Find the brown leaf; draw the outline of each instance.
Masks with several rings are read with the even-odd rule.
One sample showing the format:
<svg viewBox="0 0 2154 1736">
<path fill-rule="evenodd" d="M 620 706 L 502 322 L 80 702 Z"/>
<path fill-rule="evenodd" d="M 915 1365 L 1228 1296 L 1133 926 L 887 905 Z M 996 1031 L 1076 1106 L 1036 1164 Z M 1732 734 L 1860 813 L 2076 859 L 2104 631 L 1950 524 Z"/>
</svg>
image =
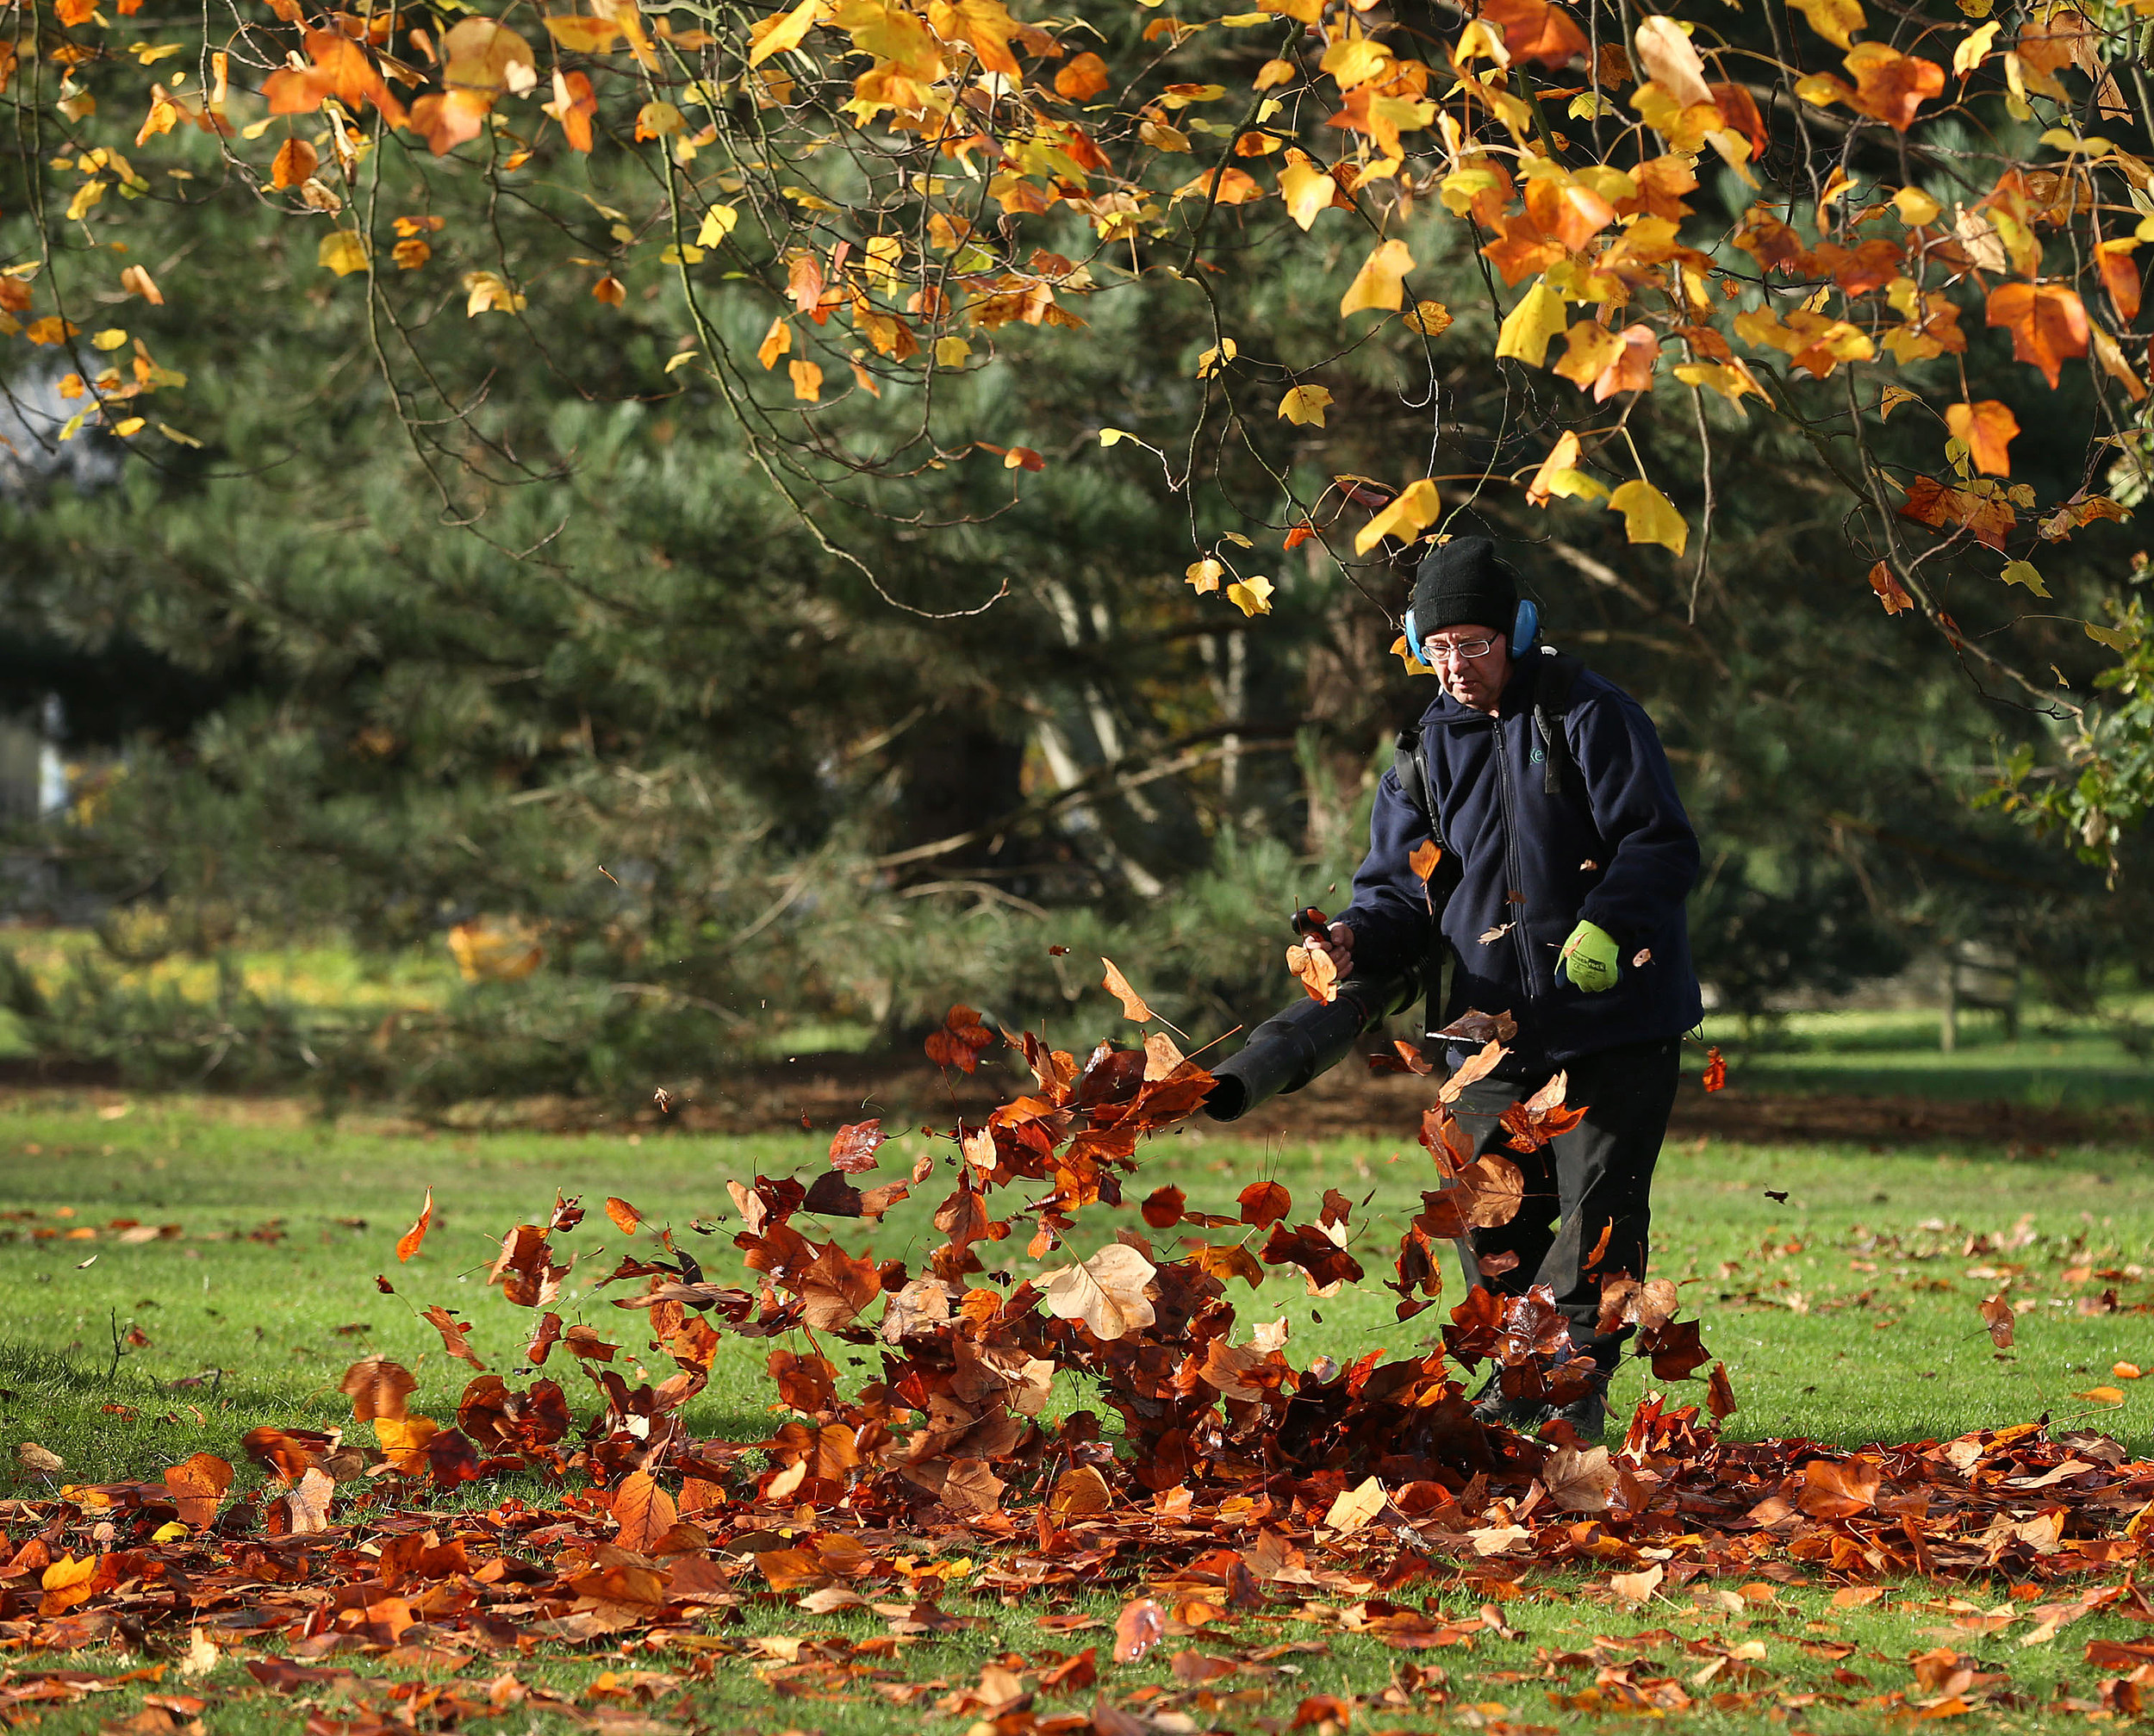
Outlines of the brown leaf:
<svg viewBox="0 0 2154 1736">
<path fill-rule="evenodd" d="M 283 1499 L 291 1534 L 301 1534 L 317 1533 L 328 1529 L 330 1508 L 334 1490 L 334 1479 L 319 1466 L 308 1468 Z"/>
<path fill-rule="evenodd" d="M 1995 1346 L 2000 1349 L 2010 1349 L 2014 1342 L 2016 1316 L 2011 1305 L 2001 1292 L 1987 1299 L 1980 1304 L 1979 1312 Z"/>
<path fill-rule="evenodd" d="M 445 1353 L 466 1363 L 482 1372 L 486 1366 L 471 1349 L 468 1341 L 468 1326 L 457 1321 L 450 1312 L 439 1304 L 434 1304 L 420 1316 L 434 1326 L 441 1337 Z"/>
<path fill-rule="evenodd" d="M 339 1389 L 352 1400 L 354 1422 L 366 1422 L 379 1418 L 401 1419 L 406 1413 L 405 1397 L 417 1387 L 417 1378 L 396 1363 L 378 1358 L 369 1358 L 351 1365 L 343 1378 Z"/>
<path fill-rule="evenodd" d="M 1715 1362 L 1708 1384 L 1708 1409 L 1716 1422 L 1723 1421 L 1740 1408 L 1723 1362 Z"/>
<path fill-rule="evenodd" d="M 651 1545 L 666 1534 L 675 1523 L 676 1511 L 673 1498 L 659 1487 L 647 1472 L 638 1470 L 624 1478 L 613 1495 L 612 1510 L 619 1528 L 614 1540 L 619 1548 L 638 1554 L 649 1554 Z"/>
<path fill-rule="evenodd" d="M 856 1174 L 876 1167 L 876 1152 L 886 1138 L 878 1118 L 873 1118 L 856 1123 L 841 1126 L 833 1136 L 828 1151 L 831 1169 Z"/>
<path fill-rule="evenodd" d="M 1117 1664 L 1134 1664 L 1143 1658 L 1165 1635 L 1167 1621 L 1165 1611 L 1149 1597 L 1139 1597 L 1127 1602 L 1117 1617 L 1114 1658 Z"/>
<path fill-rule="evenodd" d="M 421 1212 L 414 1223 L 395 1244 L 395 1250 L 399 1262 L 408 1262 L 419 1252 L 431 1225 L 433 1204 L 430 1186 L 426 1191 Z"/>
<path fill-rule="evenodd" d="M 1182 1221 L 1187 1200 L 1182 1190 L 1171 1185 L 1163 1185 L 1145 1198 L 1141 1206 L 1141 1213 L 1146 1223 L 1152 1229 L 1162 1230 L 1172 1228 Z"/>
<path fill-rule="evenodd" d="M 1260 1229 L 1284 1219 L 1292 1211 L 1292 1197 L 1288 1190 L 1274 1180 L 1250 1183 L 1239 1195 L 1241 1221 L 1244 1223 Z"/>
<path fill-rule="evenodd" d="M 1598 1513 L 1607 1510 L 1618 1476 L 1606 1448 L 1596 1446 L 1583 1449 L 1567 1446 L 1559 1448 L 1541 1471 L 1541 1479 L 1556 1507 L 1568 1512 Z"/>
<path fill-rule="evenodd" d="M 1102 985 L 1122 1003 L 1124 1017 L 1134 1022 L 1143 1023 L 1151 1021 L 1156 1015 L 1130 986 L 1122 972 L 1110 960 L 1102 958 L 1105 971 Z"/>
</svg>

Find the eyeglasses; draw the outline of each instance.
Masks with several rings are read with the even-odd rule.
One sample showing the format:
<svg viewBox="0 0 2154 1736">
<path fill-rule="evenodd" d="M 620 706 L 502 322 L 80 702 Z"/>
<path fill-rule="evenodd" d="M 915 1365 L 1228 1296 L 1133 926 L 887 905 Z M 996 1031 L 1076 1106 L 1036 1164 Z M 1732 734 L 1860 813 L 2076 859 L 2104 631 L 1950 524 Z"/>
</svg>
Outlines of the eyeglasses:
<svg viewBox="0 0 2154 1736">
<path fill-rule="evenodd" d="M 1433 667 L 1448 656 L 1463 662 L 1477 660 L 1489 654 L 1494 648 L 1497 642 L 1493 638 L 1451 644 L 1447 644 L 1431 639 L 1423 642 L 1423 661 Z"/>
</svg>

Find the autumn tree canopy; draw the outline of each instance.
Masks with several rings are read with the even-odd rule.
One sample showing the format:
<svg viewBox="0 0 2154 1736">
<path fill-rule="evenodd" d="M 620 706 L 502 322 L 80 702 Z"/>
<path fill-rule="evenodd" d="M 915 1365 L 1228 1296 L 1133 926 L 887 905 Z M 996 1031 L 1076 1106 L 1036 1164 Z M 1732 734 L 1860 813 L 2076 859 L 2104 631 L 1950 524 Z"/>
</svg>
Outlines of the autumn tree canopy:
<svg viewBox="0 0 2154 1736">
<path fill-rule="evenodd" d="M 200 16 L 70 1 L 16 15 L 3 91 L 17 139 L 0 196 L 8 383 L 34 445 L 115 453 L 113 488 L 11 508 L 15 619 L 81 646 L 122 635 L 242 694 L 97 810 L 120 880 L 309 900 L 394 937 L 474 909 L 522 910 L 617 967 L 634 949 L 619 911 L 673 898 L 690 930 L 792 924 L 842 861 L 844 898 L 967 886 L 994 919 L 1106 887 L 1144 899 L 1237 834 L 1350 849 L 1354 789 L 1415 690 L 1391 646 L 1415 541 L 1466 524 L 1535 544 L 1572 642 L 1651 700 L 1731 867 L 1701 897 L 1746 899 L 1742 863 L 1855 933 L 1863 901 L 1957 933 L 1932 880 L 1986 850 L 1947 836 L 1970 780 L 2114 871 L 2154 787 L 2154 686 L 2134 526 L 2150 445 L 2136 250 L 2154 202 L 2133 13 L 2097 7 L 1684 6 L 1678 16 L 1510 0 L 1466 12 L 1310 0 L 1215 16 L 1183 1 L 1020 18 L 993 0 L 808 0 L 785 10 L 232 7 Z M 1984 860 L 1977 882 L 2027 915 L 2067 895 L 2027 862 Z M 651 863 L 652 891 L 607 887 L 597 864 Z M 1911 878 L 1892 893 L 1865 851 L 1890 853 Z"/>
</svg>

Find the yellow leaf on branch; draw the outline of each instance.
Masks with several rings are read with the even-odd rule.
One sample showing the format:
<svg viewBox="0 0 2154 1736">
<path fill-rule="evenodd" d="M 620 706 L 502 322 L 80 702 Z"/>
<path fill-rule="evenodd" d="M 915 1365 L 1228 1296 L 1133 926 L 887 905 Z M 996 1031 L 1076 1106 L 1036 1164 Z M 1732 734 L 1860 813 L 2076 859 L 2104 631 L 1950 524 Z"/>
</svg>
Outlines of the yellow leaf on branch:
<svg viewBox="0 0 2154 1736">
<path fill-rule="evenodd" d="M 1298 426 L 1325 426 L 1325 411 L 1334 400 L 1329 390 L 1320 386 L 1297 386 L 1284 395 L 1278 412 L 1279 417 Z"/>
<path fill-rule="evenodd" d="M 366 240 L 354 230 L 334 229 L 323 238 L 318 246 L 317 258 L 319 264 L 341 277 L 367 269 L 369 256 Z"/>
<path fill-rule="evenodd" d="M 1865 28 L 1867 19 L 1857 0 L 1789 0 L 1793 9 L 1801 11 L 1814 31 L 1843 50 L 1851 47 L 1850 32 Z"/>
<path fill-rule="evenodd" d="M 1246 580 L 1237 581 L 1228 585 L 1223 594 L 1248 618 L 1271 613 L 1270 600 L 1275 588 L 1267 578 L 1262 576 L 1254 576 Z"/>
<path fill-rule="evenodd" d="M 1666 547 L 1679 557 L 1687 544 L 1687 523 L 1659 489 L 1641 480 L 1634 480 L 1619 486 L 1609 497 L 1609 509 L 1621 512 L 1625 519 L 1627 539 L 1633 544 L 1653 544 Z"/>
<path fill-rule="evenodd" d="M 1416 264 L 1404 241 L 1395 238 L 1383 242 L 1367 257 L 1340 304 L 1342 318 L 1363 310 L 1398 310 L 1403 304 L 1403 280 Z"/>
<path fill-rule="evenodd" d="M 1563 297 L 1543 280 L 1538 280 L 1502 321 L 1495 355 L 1498 359 L 1515 358 L 1537 368 L 1543 365 L 1548 344 L 1566 330 L 1566 309 Z"/>
<path fill-rule="evenodd" d="M 1384 537 L 1390 536 L 1402 542 L 1410 542 L 1435 520 L 1441 509 L 1435 480 L 1425 478 L 1413 483 L 1357 532 L 1354 545 L 1356 556 L 1366 556 Z"/>
<path fill-rule="evenodd" d="M 750 36 L 753 44 L 748 59 L 751 68 L 778 54 L 796 49 L 817 20 L 824 0 L 802 0 L 790 10 L 752 27 Z"/>
</svg>

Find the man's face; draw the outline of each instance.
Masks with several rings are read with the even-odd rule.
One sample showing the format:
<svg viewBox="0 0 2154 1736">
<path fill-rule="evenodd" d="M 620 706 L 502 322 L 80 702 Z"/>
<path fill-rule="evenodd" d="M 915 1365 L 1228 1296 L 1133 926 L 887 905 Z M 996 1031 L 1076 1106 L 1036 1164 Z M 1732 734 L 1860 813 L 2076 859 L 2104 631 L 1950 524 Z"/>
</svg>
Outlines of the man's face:
<svg viewBox="0 0 2154 1736">
<path fill-rule="evenodd" d="M 1463 705 L 1485 712 L 1494 712 L 1511 670 L 1507 636 L 1485 625 L 1464 624 L 1442 628 L 1427 636 L 1422 655 L 1435 666 L 1445 691 Z"/>
</svg>

